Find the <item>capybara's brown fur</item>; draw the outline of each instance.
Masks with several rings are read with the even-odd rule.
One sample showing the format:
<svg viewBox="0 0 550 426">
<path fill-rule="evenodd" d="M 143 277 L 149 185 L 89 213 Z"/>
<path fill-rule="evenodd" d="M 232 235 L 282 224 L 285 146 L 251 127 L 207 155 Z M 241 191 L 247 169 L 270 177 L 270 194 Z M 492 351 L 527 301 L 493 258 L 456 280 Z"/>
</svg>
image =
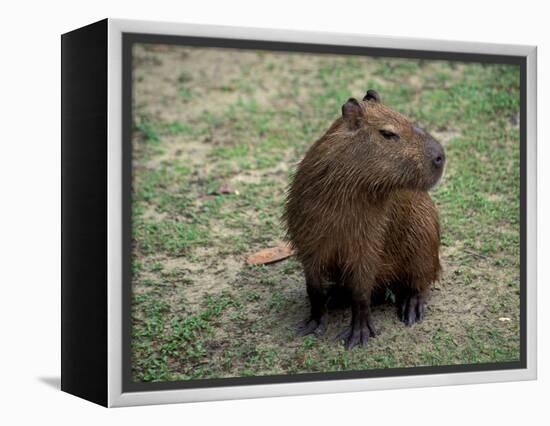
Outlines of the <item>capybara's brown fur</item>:
<svg viewBox="0 0 550 426">
<path fill-rule="evenodd" d="M 423 319 L 425 300 L 431 284 L 437 279 L 441 268 L 439 258 L 440 232 L 436 207 L 427 191 L 436 184 L 442 175 L 445 159 L 443 148 L 435 139 L 404 116 L 381 103 L 378 92 L 369 90 L 361 102 L 351 97 L 342 107 L 342 114 L 319 140 L 312 145 L 299 165 L 289 188 L 284 215 L 288 238 L 304 268 L 307 291 L 311 306 L 311 315 L 298 330 L 300 335 L 324 333 L 327 323 L 327 283 L 336 283 L 351 294 L 352 325 L 337 337 L 343 339 L 347 348 L 367 344 L 369 336 L 378 334 L 370 318 L 371 295 L 391 284 L 400 301 L 402 319 L 408 326 Z"/>
</svg>

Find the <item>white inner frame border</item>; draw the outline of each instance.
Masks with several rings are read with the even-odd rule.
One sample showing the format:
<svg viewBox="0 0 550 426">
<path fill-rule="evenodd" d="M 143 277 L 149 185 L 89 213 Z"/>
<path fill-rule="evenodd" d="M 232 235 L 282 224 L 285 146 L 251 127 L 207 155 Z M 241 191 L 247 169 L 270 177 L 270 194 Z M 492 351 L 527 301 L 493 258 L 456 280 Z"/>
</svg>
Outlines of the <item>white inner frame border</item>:
<svg viewBox="0 0 550 426">
<path fill-rule="evenodd" d="M 537 224 L 537 190 L 536 123 L 537 117 L 536 60 L 536 46 L 509 45 L 348 34 L 307 32 L 275 29 L 269 29 L 109 19 L 108 26 L 108 203 L 107 211 L 108 255 L 108 401 L 109 407 L 283 396 L 450 385 L 529 380 L 537 378 L 537 300 L 536 296 L 537 270 Z M 376 48 L 386 48 L 518 56 L 527 58 L 526 86 L 527 94 L 527 148 L 526 152 L 527 172 L 527 260 L 526 271 L 527 369 L 519 369 L 372 378 L 335 380 L 273 384 L 262 384 L 191 389 L 122 392 L 122 232 L 122 33 L 131 33 L 224 38 L 336 45 L 362 46 Z"/>
</svg>

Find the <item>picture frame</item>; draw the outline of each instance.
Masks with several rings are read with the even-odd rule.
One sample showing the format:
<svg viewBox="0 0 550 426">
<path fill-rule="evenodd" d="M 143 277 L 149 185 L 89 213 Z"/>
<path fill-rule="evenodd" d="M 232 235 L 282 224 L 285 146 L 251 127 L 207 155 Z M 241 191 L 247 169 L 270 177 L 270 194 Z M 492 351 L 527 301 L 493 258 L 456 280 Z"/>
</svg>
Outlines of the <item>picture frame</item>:
<svg viewBox="0 0 550 426">
<path fill-rule="evenodd" d="M 62 307 L 61 390 L 108 407 L 325 393 L 526 380 L 536 380 L 537 357 L 536 318 L 536 219 L 536 47 L 344 34 L 105 19 L 62 36 Z M 133 104 L 132 47 L 140 43 L 165 45 L 362 56 L 518 65 L 520 72 L 519 147 L 520 171 L 519 260 L 519 357 L 518 361 L 459 365 L 417 366 L 383 369 L 212 378 L 196 380 L 137 382 L 132 380 L 131 364 L 132 212 L 132 160 Z"/>
</svg>

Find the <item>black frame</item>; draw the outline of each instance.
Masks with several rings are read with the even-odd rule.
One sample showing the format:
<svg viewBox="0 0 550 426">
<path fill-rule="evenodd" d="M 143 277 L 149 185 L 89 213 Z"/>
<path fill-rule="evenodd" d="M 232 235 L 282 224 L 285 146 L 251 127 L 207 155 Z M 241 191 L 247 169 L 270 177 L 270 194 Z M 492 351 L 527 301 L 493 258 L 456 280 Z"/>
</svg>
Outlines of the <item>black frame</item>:
<svg viewBox="0 0 550 426">
<path fill-rule="evenodd" d="M 298 43 L 218 38 L 196 37 L 134 33 L 122 33 L 122 91 L 123 109 L 122 113 L 123 175 L 123 232 L 122 238 L 123 246 L 123 305 L 122 309 L 123 321 L 123 367 L 122 387 L 123 392 L 166 390 L 264 384 L 305 382 L 382 377 L 442 374 L 481 371 L 527 369 L 526 265 L 527 247 L 526 223 L 527 193 L 526 159 L 527 129 L 526 120 L 527 100 L 526 79 L 527 61 L 526 57 L 465 53 L 458 53 L 427 51 Z M 132 234 L 131 211 L 131 194 L 132 172 L 131 166 L 132 140 L 132 47 L 135 43 L 228 48 L 310 53 L 318 53 L 383 57 L 458 61 L 497 64 L 511 64 L 520 66 L 520 285 L 520 360 L 511 362 L 451 365 L 443 366 L 397 368 L 355 371 L 308 373 L 289 375 L 281 375 L 159 382 L 131 382 L 131 286 L 132 282 L 131 261 L 131 238 Z"/>
<path fill-rule="evenodd" d="M 62 52 L 61 65 L 61 165 L 61 329 L 61 389 L 65 391 L 103 405 L 107 405 L 108 352 L 107 335 L 108 316 L 107 307 L 107 153 L 108 137 L 107 133 L 108 21 L 104 20 L 63 35 L 61 41 Z"/>
</svg>

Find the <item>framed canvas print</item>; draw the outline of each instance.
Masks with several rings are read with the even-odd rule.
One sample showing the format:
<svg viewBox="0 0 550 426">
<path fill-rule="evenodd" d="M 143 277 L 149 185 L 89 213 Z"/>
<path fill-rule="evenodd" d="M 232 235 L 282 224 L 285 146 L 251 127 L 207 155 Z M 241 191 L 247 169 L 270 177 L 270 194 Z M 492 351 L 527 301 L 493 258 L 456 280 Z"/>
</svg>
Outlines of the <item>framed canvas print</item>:
<svg viewBox="0 0 550 426">
<path fill-rule="evenodd" d="M 62 35 L 62 390 L 106 406 L 116 406 L 536 379 L 536 47 L 119 20 L 107 19 Z"/>
</svg>

